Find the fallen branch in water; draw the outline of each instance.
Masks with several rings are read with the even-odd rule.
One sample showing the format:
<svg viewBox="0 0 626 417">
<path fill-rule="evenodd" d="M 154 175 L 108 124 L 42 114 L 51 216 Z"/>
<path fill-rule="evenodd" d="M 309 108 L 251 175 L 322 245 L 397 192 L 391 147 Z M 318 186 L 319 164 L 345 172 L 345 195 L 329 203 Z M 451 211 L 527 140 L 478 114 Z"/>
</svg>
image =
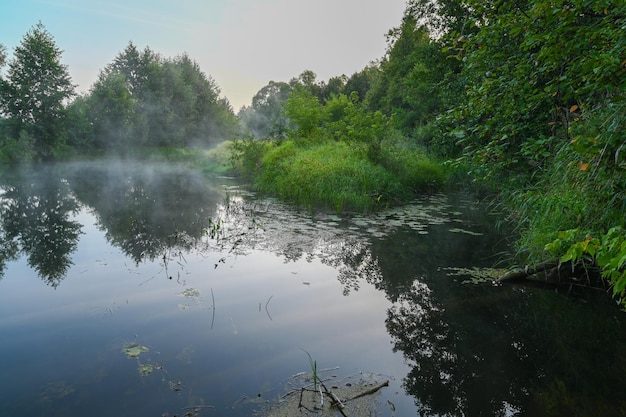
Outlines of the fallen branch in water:
<svg viewBox="0 0 626 417">
<path fill-rule="evenodd" d="M 324 383 L 320 381 L 319 391 L 308 389 L 303 387 L 299 390 L 300 396 L 298 403 L 298 409 L 304 409 L 312 413 L 320 411 L 324 406 L 322 401 L 321 406 L 314 405 L 312 410 L 305 405 L 304 397 L 304 393 L 308 392 L 315 395 L 323 389 L 324 390 L 323 394 L 329 398 L 331 406 L 336 408 L 344 417 L 348 417 L 344 410 L 348 402 L 376 393 L 381 389 L 389 385 L 389 381 L 385 380 L 384 382 L 377 384 L 370 388 L 350 398 L 341 401 L 337 395 L 326 387 Z"/>
<path fill-rule="evenodd" d="M 197 406 L 190 406 L 182 407 L 182 410 L 193 409 L 215 409 L 215 407 L 210 405 L 201 405 Z"/>
<path fill-rule="evenodd" d="M 384 387 L 386 387 L 389 385 L 389 381 L 387 380 L 382 383 L 376 385 L 372 388 L 357 395 L 345 401 L 351 401 L 361 397 L 375 393 Z"/>
<path fill-rule="evenodd" d="M 542 272 L 550 271 L 554 269 L 559 267 L 559 263 L 556 261 L 547 261 L 538 264 L 534 266 L 527 265 L 524 269 L 519 269 L 511 271 L 495 281 L 496 284 L 507 282 L 514 282 L 526 279 L 531 276 L 538 274 Z"/>
</svg>

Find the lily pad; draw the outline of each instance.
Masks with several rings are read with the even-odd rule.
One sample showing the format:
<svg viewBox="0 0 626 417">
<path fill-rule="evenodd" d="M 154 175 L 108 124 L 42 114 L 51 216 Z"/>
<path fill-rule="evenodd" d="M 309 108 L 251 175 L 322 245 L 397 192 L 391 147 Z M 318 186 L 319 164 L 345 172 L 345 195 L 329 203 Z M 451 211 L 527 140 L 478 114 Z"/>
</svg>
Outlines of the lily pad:
<svg viewBox="0 0 626 417">
<path fill-rule="evenodd" d="M 133 343 L 124 347 L 122 350 L 127 357 L 130 358 L 137 358 L 141 353 L 148 352 L 149 348 L 145 346 L 141 345 L 137 343 Z"/>
<path fill-rule="evenodd" d="M 191 298 L 198 297 L 200 296 L 200 292 L 196 289 L 192 288 L 188 288 L 178 294 L 180 295 L 187 298 Z"/>
<path fill-rule="evenodd" d="M 154 368 L 152 365 L 148 364 L 144 365 L 140 365 L 138 368 L 138 371 L 141 376 L 145 376 L 148 375 L 153 372 Z"/>
</svg>

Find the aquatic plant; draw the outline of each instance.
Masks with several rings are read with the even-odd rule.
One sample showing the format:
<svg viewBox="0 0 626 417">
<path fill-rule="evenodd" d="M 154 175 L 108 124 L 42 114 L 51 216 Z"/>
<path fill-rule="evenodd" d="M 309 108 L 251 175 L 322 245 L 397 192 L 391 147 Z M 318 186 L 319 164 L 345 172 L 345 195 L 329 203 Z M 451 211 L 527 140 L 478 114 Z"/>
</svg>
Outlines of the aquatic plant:
<svg viewBox="0 0 626 417">
<path fill-rule="evenodd" d="M 138 343 L 132 343 L 130 344 L 125 346 L 122 350 L 125 355 L 129 358 L 136 358 L 142 353 L 148 352 L 149 348 Z"/>
<path fill-rule="evenodd" d="M 313 376 L 313 391 L 317 391 L 317 387 L 319 379 L 317 375 L 317 361 L 314 361 L 310 353 L 303 349 L 302 349 L 307 355 L 309 358 L 309 364 L 311 367 L 311 373 Z M 320 384 L 319 392 L 320 390 L 320 401 L 323 406 L 324 404 L 324 395 L 322 392 L 322 388 Z"/>
</svg>

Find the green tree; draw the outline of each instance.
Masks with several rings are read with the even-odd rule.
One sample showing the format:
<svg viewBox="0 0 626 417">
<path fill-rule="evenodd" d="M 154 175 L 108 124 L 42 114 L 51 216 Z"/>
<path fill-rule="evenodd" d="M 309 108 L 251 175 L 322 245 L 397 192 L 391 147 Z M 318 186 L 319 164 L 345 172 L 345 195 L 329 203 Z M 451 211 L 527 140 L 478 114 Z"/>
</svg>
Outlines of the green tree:
<svg viewBox="0 0 626 417">
<path fill-rule="evenodd" d="M 345 75 L 338 76 L 332 77 L 326 82 L 319 82 L 318 84 L 320 88 L 320 100 L 325 104 L 329 100 L 336 96 L 343 93 L 345 85 L 348 79 Z"/>
<path fill-rule="evenodd" d="M 287 131 L 289 121 L 282 110 L 292 89 L 290 85 L 284 82 L 280 82 L 270 81 L 267 85 L 262 88 L 256 93 L 252 99 L 251 105 L 242 109 L 239 113 L 239 117 L 244 128 L 247 132 L 258 138 L 283 138 Z"/>
<path fill-rule="evenodd" d="M 381 163 L 382 143 L 393 136 L 390 120 L 379 111 L 373 112 L 366 111 L 358 102 L 355 95 L 350 98 L 343 94 L 341 94 L 330 99 L 325 105 L 321 125 L 323 133 L 327 138 L 345 142 L 357 147 L 364 148 L 369 159 L 375 163 Z"/>
<path fill-rule="evenodd" d="M 363 102 L 372 86 L 376 83 L 377 78 L 380 74 L 380 68 L 378 64 L 370 64 L 362 70 L 354 73 L 347 79 L 343 88 L 343 92 L 346 96 L 351 97 L 356 93 L 356 98 L 359 102 Z"/>
<path fill-rule="evenodd" d="M 440 43 L 431 39 L 431 35 L 426 26 L 420 24 L 416 16 L 408 12 L 404 17 L 400 27 L 391 30 L 388 35 L 389 49 L 380 64 L 381 74 L 368 92 L 367 105 L 372 110 L 379 110 L 393 117 L 396 127 L 408 136 L 415 136 L 418 129 L 435 118 L 444 108 L 444 94 L 450 92 L 449 75 L 458 71 L 455 67 L 456 62 L 445 58 L 446 54 L 442 52 Z"/>
<path fill-rule="evenodd" d="M 6 81 L 2 83 L 2 108 L 11 123 L 11 137 L 16 138 L 25 137 L 21 132 L 26 132 L 26 136 L 33 138 L 36 152 L 40 158 L 50 159 L 65 141 L 66 123 L 66 104 L 75 93 L 66 65 L 61 64 L 62 51 L 58 48 L 52 36 L 40 22 L 25 35 L 20 44 L 15 49 L 13 58 L 9 61 Z"/>
<path fill-rule="evenodd" d="M 324 112 L 323 107 L 318 98 L 307 88 L 303 86 L 297 86 L 289 95 L 285 108 L 285 112 L 291 122 L 293 122 L 297 127 L 295 132 L 298 138 L 313 138 L 318 134 L 321 123 L 324 117 Z"/>
<path fill-rule="evenodd" d="M 120 149 L 131 146 L 136 146 L 141 143 L 134 142 L 144 138 L 139 138 L 133 134 L 135 121 L 136 107 L 136 100 L 130 93 L 125 77 L 121 74 L 107 74 L 101 73 L 91 89 L 87 99 L 90 122 L 93 127 L 95 146 L 102 149 Z"/>
<path fill-rule="evenodd" d="M 619 108 L 624 96 L 624 56 L 626 49 L 623 34 L 625 7 L 623 2 L 611 0 L 600 2 L 585 0 L 551 2 L 546 0 L 537 0 L 522 5 L 515 1 L 501 1 L 497 5 L 473 1 L 465 1 L 476 13 L 476 31 L 468 36 L 449 43 L 449 48 L 457 48 L 463 56 L 467 98 L 450 115 L 449 126 L 455 126 L 453 138 L 460 138 L 468 161 L 479 176 L 534 174 L 552 164 L 552 157 L 563 147 L 571 144 L 573 130 L 582 124 L 600 127 L 600 122 L 580 123 L 585 121 L 583 117 L 606 113 L 607 106 Z M 610 147 L 603 152 L 616 151 L 622 143 L 619 137 L 601 128 L 597 133 L 610 142 Z"/>
<path fill-rule="evenodd" d="M 321 102 L 325 101 L 324 100 L 324 92 L 323 87 L 317 80 L 317 74 L 311 70 L 304 70 L 301 74 L 296 77 L 292 78 L 289 83 L 293 88 L 303 88 L 308 91 Z"/>
<path fill-rule="evenodd" d="M 186 54 L 170 59 L 165 59 L 148 48 L 142 51 L 131 43 L 101 72 L 87 99 L 90 118 L 94 128 L 95 142 L 99 147 L 121 149 L 142 146 L 174 146 L 211 145 L 233 136 L 237 129 L 237 121 L 227 100 L 220 97 L 220 91 L 214 80 L 204 74 L 197 63 Z"/>
<path fill-rule="evenodd" d="M 89 103 L 86 95 L 80 95 L 74 99 L 67 109 L 67 119 L 68 123 L 67 140 L 67 145 L 79 152 L 89 152 L 94 146 L 94 132 L 93 125 L 90 121 L 89 116 Z"/>
</svg>

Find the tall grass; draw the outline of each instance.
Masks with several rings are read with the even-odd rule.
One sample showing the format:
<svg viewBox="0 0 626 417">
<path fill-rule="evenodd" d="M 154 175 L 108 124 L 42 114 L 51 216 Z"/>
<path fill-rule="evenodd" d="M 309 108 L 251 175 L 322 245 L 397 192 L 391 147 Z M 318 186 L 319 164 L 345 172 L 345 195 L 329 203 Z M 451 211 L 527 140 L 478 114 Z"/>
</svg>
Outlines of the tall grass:
<svg viewBox="0 0 626 417">
<path fill-rule="evenodd" d="M 382 165 L 395 175 L 402 185 L 409 188 L 415 192 L 420 192 L 436 190 L 441 188 L 447 181 L 450 175 L 450 169 L 441 162 L 435 160 L 427 156 L 423 149 L 410 144 L 397 141 L 385 144 L 382 148 Z"/>
<path fill-rule="evenodd" d="M 536 260 L 555 255 L 546 252 L 545 246 L 557 239 L 560 232 L 575 229 L 579 230 L 581 235 L 590 234 L 594 236 L 600 235 L 615 225 L 623 225 L 626 214 L 626 192 L 623 186 L 626 180 L 612 172 L 602 172 L 601 167 L 595 170 L 582 166 L 580 156 L 570 150 L 570 145 L 566 143 L 556 155 L 549 168 L 544 172 L 536 186 L 532 188 L 511 193 L 511 200 L 516 222 L 520 225 L 520 239 L 518 243 L 521 253 L 531 260 Z"/>
<path fill-rule="evenodd" d="M 300 141 L 288 140 L 278 144 L 266 142 L 242 141 L 234 145 L 236 164 L 253 182 L 259 191 L 308 208 L 321 207 L 339 211 L 370 211 L 383 206 L 402 202 L 414 197 L 416 192 L 429 191 L 440 187 L 446 182 L 447 174 L 442 164 L 430 160 L 423 152 L 393 143 L 384 145 L 381 159 L 375 163 L 369 159 L 366 147 L 339 141 Z"/>
<path fill-rule="evenodd" d="M 363 155 L 344 143 L 329 143 L 300 149 L 292 142 L 288 142 L 268 152 L 262 160 L 260 173 L 254 182 L 260 191 L 272 194 L 298 205 L 310 207 L 320 206 L 340 211 L 349 210 L 368 211 L 390 200 L 400 193 L 401 185 L 397 178 L 381 166 L 372 164 Z"/>
</svg>

